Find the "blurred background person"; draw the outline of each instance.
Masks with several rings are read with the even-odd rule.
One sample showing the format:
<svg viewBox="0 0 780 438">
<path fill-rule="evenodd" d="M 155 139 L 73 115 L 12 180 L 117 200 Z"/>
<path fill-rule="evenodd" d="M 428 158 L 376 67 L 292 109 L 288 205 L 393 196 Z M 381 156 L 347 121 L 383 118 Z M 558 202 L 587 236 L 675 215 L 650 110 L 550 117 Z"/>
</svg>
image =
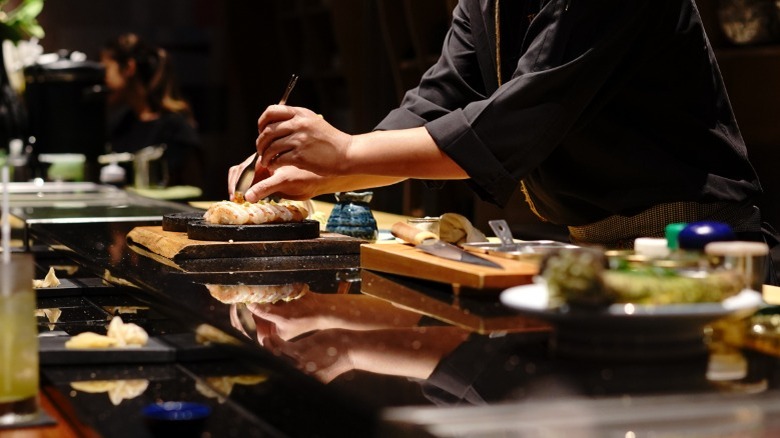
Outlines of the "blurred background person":
<svg viewBox="0 0 780 438">
<path fill-rule="evenodd" d="M 148 146 L 165 144 L 166 148 L 163 158 L 167 163 L 169 177 L 166 186 L 189 185 L 201 187 L 204 164 L 204 152 L 198 129 L 189 104 L 181 95 L 166 50 L 148 43 L 135 34 L 126 32 L 109 41 L 101 51 L 100 59 L 105 69 L 105 80 L 108 91 L 107 100 L 108 113 L 107 118 L 108 140 L 112 153 L 128 152 L 134 153 Z"/>
</svg>

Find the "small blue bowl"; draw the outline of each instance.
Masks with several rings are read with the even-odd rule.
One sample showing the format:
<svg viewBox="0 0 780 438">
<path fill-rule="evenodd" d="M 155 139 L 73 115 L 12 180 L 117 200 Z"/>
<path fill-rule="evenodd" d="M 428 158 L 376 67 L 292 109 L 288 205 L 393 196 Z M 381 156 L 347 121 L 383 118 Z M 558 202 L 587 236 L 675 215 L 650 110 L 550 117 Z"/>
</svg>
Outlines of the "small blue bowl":
<svg viewBox="0 0 780 438">
<path fill-rule="evenodd" d="M 184 402 L 170 401 L 168 402 L 158 403 L 147 405 L 142 411 L 146 421 L 147 426 L 154 436 L 172 436 L 171 433 L 175 433 L 178 436 L 197 436 L 204 430 L 206 421 L 211 414 L 212 410 L 208 405 L 191 402 Z"/>
</svg>

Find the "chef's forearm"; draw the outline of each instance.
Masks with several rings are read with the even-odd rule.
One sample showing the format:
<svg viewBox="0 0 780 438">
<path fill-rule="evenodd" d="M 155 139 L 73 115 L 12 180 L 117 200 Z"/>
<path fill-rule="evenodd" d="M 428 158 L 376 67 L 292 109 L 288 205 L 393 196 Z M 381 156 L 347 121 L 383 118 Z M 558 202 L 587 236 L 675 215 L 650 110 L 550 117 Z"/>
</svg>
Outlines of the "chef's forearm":
<svg viewBox="0 0 780 438">
<path fill-rule="evenodd" d="M 401 177 L 423 179 L 464 179 L 469 177 L 465 171 L 443 152 L 438 147 L 428 132 L 424 127 L 385 131 L 378 131 L 354 136 L 347 152 L 347 156 L 343 164 L 342 174 L 351 175 L 364 174 L 391 177 Z"/>
</svg>

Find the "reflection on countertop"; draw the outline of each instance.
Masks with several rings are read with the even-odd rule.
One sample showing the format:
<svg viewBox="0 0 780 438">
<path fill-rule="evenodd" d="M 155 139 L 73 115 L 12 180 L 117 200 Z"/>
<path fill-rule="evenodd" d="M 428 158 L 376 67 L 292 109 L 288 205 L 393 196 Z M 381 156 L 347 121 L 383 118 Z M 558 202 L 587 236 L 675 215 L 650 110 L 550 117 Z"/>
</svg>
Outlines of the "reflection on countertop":
<svg viewBox="0 0 780 438">
<path fill-rule="evenodd" d="M 713 361 L 707 352 L 668 360 L 623 360 L 574 359 L 556 354 L 547 324 L 520 316 L 500 304 L 496 291 L 453 294 L 451 288 L 418 280 L 342 267 L 320 269 L 304 264 L 274 271 L 251 265 L 253 260 L 203 260 L 201 265 L 231 269 L 183 270 L 131 249 L 123 239 L 133 227 L 157 222 L 105 222 L 90 224 L 39 223 L 29 227 L 33 238 L 55 247 L 97 277 L 125 282 L 97 290 L 85 287 L 68 296 L 39 297 L 39 309 L 61 309 L 56 323 L 41 315 L 39 323 L 42 332 L 63 331 L 68 334 L 103 326 L 116 312 L 144 327 L 153 337 L 178 339 L 176 358 L 171 363 L 45 367 L 44 375 L 58 393 L 80 408 L 78 414 L 94 422 L 91 426 L 108 436 L 145 436 L 135 423 L 121 430 L 109 421 L 130 422 L 131 414 L 153 400 L 178 398 L 206 403 L 216 409 L 210 420 L 212 436 L 220 436 L 226 424 L 250 436 L 260 430 L 285 436 L 388 436 L 384 428 L 422 437 L 429 431 L 436 436 L 518 436 L 529 430 L 556 434 L 587 430 L 595 436 L 635 430 L 643 433 L 713 435 L 709 420 L 723 412 L 720 425 L 740 431 L 746 426 L 768 433 L 777 430 L 777 358 L 752 351 L 738 351 L 744 373 L 716 373 L 729 363 Z M 71 382 L 148 379 L 147 390 L 114 406 L 105 394 L 73 390 Z M 188 342 L 203 323 L 236 341 L 219 345 L 220 355 L 207 355 Z M 735 416 L 748 401 L 755 402 L 750 419 Z M 227 418 L 238 415 L 235 425 Z"/>
</svg>

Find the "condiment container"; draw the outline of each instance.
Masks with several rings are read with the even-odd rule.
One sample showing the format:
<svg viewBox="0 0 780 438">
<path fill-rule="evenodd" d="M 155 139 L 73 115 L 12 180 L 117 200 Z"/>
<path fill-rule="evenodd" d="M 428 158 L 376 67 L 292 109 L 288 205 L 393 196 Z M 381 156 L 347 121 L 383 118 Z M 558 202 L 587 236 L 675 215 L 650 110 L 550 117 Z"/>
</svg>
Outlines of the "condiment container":
<svg viewBox="0 0 780 438">
<path fill-rule="evenodd" d="M 678 238 L 679 248 L 683 250 L 703 252 L 704 248 L 708 243 L 720 241 L 731 241 L 736 240 L 735 234 L 729 225 L 721 222 L 707 221 L 702 221 L 689 224 L 679 232 Z"/>
<path fill-rule="evenodd" d="M 665 228 L 665 236 L 669 250 L 673 252 L 679 249 L 679 234 L 688 224 L 683 222 L 669 223 Z"/>
<path fill-rule="evenodd" d="M 728 269 L 738 271 L 743 278 L 746 288 L 760 292 L 765 279 L 768 259 L 769 247 L 765 242 L 743 241 L 724 241 L 722 242 L 712 242 L 706 245 L 704 250 L 709 259 L 712 266 L 718 269 Z"/>
<path fill-rule="evenodd" d="M 634 244 L 634 252 L 638 255 L 645 256 L 651 258 L 659 258 L 666 257 L 670 254 L 670 250 L 667 244 L 667 240 L 664 238 L 656 238 L 644 237 L 635 239 Z"/>
<path fill-rule="evenodd" d="M 376 240 L 378 233 L 378 229 L 376 221 L 370 208 L 369 204 L 373 196 L 373 192 L 369 191 L 363 192 L 341 192 L 334 194 L 337 201 L 332 210 L 326 225 L 326 231 L 336 233 L 367 240 Z"/>
</svg>

